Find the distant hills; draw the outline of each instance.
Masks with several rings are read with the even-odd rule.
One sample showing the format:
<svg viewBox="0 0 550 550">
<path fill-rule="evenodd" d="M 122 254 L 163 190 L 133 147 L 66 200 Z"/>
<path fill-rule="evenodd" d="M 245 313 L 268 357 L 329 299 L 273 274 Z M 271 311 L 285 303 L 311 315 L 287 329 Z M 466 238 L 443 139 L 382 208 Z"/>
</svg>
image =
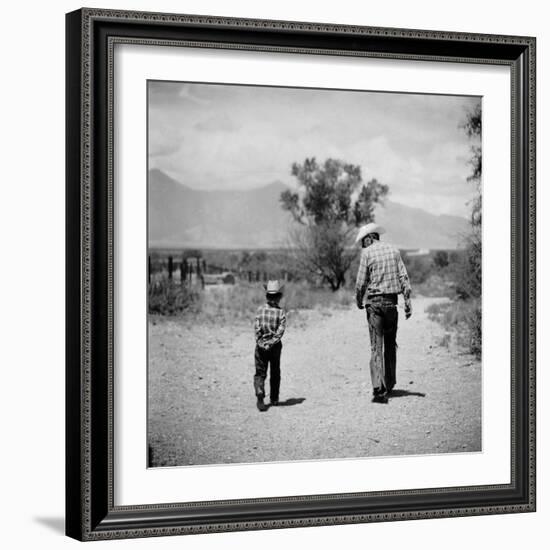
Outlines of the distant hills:
<svg viewBox="0 0 550 550">
<path fill-rule="evenodd" d="M 387 233 L 384 237 L 400 248 L 405 249 L 451 249 L 460 248 L 463 236 L 469 232 L 469 223 L 467 219 L 458 216 L 444 215 L 435 215 L 419 208 L 410 207 L 387 200 L 384 207 L 379 207 L 376 211 L 376 221 L 386 229 Z"/>
<path fill-rule="evenodd" d="M 158 169 L 149 171 L 149 243 L 151 247 L 177 248 L 182 247 L 213 248 L 273 248 L 285 245 L 288 228 L 291 222 L 290 215 L 281 208 L 279 199 L 281 194 L 287 187 L 281 182 L 273 182 L 268 185 L 248 190 L 197 190 L 178 182 Z M 421 209 L 413 208 L 387 200 L 385 206 L 377 208 L 376 219 L 388 230 L 385 239 L 402 248 L 453 249 L 459 246 L 460 236 L 468 231 L 468 221 L 461 217 L 445 215 L 433 215 Z"/>
</svg>

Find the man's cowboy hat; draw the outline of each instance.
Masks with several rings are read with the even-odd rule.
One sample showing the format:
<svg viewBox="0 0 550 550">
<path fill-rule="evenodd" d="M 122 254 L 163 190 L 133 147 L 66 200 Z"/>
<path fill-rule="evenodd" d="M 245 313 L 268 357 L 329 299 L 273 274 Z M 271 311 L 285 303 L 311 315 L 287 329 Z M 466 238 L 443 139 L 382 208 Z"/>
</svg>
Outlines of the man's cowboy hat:
<svg viewBox="0 0 550 550">
<path fill-rule="evenodd" d="M 267 282 L 267 285 L 263 284 L 265 289 L 267 294 L 279 294 L 283 292 L 284 286 L 284 285 L 279 284 L 281 283 L 277 280 L 271 280 Z"/>
<path fill-rule="evenodd" d="M 363 238 L 370 234 L 375 233 L 382 234 L 386 231 L 383 227 L 375 223 L 369 223 L 364 225 L 360 228 L 358 232 L 355 240 L 355 244 L 361 242 Z"/>
</svg>

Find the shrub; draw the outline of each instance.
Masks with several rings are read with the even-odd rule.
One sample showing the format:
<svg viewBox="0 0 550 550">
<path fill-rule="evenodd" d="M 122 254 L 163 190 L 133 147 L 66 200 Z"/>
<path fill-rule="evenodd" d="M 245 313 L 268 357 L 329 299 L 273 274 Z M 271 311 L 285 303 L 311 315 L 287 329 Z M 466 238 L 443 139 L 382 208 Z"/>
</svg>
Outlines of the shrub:
<svg viewBox="0 0 550 550">
<path fill-rule="evenodd" d="M 439 250 L 437 251 L 436 251 L 433 257 L 433 262 L 436 267 L 441 269 L 447 267 L 449 264 L 449 255 L 447 251 L 443 250 Z"/>
<path fill-rule="evenodd" d="M 472 299 L 468 300 L 458 300 L 432 304 L 425 309 L 429 318 L 434 321 L 439 322 L 446 330 L 455 332 L 458 344 L 464 347 L 478 358 L 481 356 L 481 338 L 482 334 L 481 319 L 481 304 L 479 299 Z"/>
<path fill-rule="evenodd" d="M 465 251 L 457 265 L 455 270 L 455 274 L 457 285 L 457 294 L 460 299 L 467 300 L 473 298 L 478 298 L 481 296 L 482 284 L 482 251 L 481 234 L 480 230 L 475 230 L 467 238 Z"/>
<path fill-rule="evenodd" d="M 481 356 L 482 336 L 482 318 L 481 303 L 482 281 L 482 253 L 481 224 L 472 226 L 472 233 L 467 237 L 465 252 L 457 269 L 457 283 L 456 290 L 458 298 L 468 305 L 465 309 L 465 321 L 467 328 L 467 346 L 472 353 L 479 357 Z"/>
<path fill-rule="evenodd" d="M 432 258 L 427 253 L 426 255 L 412 256 L 405 253 L 402 257 L 410 279 L 411 285 L 424 283 L 435 270 Z"/>
<path fill-rule="evenodd" d="M 148 299 L 149 313 L 153 313 L 165 315 L 175 315 L 187 310 L 194 309 L 198 306 L 200 299 L 200 292 L 191 288 L 184 284 L 165 278 L 161 278 L 150 283 L 148 290 Z"/>
<path fill-rule="evenodd" d="M 468 328 L 468 334 L 469 338 L 468 345 L 470 351 L 478 357 L 481 357 L 482 345 L 482 320 L 481 303 L 479 299 L 477 299 L 472 301 L 471 307 L 469 309 L 466 313 L 466 320 Z"/>
</svg>

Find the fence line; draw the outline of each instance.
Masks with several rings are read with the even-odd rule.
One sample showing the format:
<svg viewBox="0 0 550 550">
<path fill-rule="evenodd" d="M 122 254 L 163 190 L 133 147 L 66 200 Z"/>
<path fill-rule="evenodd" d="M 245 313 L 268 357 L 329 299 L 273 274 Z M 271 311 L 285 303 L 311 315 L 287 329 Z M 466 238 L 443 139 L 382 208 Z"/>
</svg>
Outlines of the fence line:
<svg viewBox="0 0 550 550">
<path fill-rule="evenodd" d="M 152 283 L 153 274 L 167 272 L 169 281 L 173 279 L 176 272 L 179 271 L 179 278 L 181 283 L 187 282 L 191 283 L 195 279 L 199 279 L 204 287 L 204 275 L 219 275 L 223 273 L 230 273 L 250 283 L 264 283 L 271 279 L 277 278 L 287 282 L 292 281 L 294 277 L 291 272 L 282 269 L 275 272 L 262 270 L 232 269 L 228 267 L 213 264 L 209 264 L 202 258 L 192 257 L 194 258 L 183 257 L 178 261 L 171 255 L 161 259 L 153 261 L 152 257 L 148 255 L 148 282 Z"/>
</svg>

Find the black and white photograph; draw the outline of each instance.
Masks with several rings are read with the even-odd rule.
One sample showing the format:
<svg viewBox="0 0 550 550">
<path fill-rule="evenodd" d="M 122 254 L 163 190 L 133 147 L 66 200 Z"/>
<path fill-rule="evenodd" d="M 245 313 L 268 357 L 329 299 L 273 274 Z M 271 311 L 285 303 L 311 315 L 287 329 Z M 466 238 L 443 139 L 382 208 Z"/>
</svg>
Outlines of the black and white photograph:
<svg viewBox="0 0 550 550">
<path fill-rule="evenodd" d="M 482 452 L 482 249 L 482 102 L 480 97 L 359 90 L 279 87 L 151 80 L 147 82 L 148 212 L 148 467 L 156 467 Z"/>
<path fill-rule="evenodd" d="M 547 4 L 534 0 L 502 5 L 466 0 L 453 7 L 431 0 L 380 2 L 335 2 L 220 0 L 48 2 L 4 3 L 2 114 L 4 152 L 2 230 L 4 309 L 2 424 L 2 546 L 7 549 L 73 550 L 90 541 L 113 550 L 216 550 L 235 547 L 241 550 L 392 550 L 539 549 L 550 525 L 550 476 L 544 470 L 550 453 L 549 350 L 543 342 L 550 329 L 550 215 L 550 163 L 544 153 L 549 146 L 550 32 Z"/>
</svg>

